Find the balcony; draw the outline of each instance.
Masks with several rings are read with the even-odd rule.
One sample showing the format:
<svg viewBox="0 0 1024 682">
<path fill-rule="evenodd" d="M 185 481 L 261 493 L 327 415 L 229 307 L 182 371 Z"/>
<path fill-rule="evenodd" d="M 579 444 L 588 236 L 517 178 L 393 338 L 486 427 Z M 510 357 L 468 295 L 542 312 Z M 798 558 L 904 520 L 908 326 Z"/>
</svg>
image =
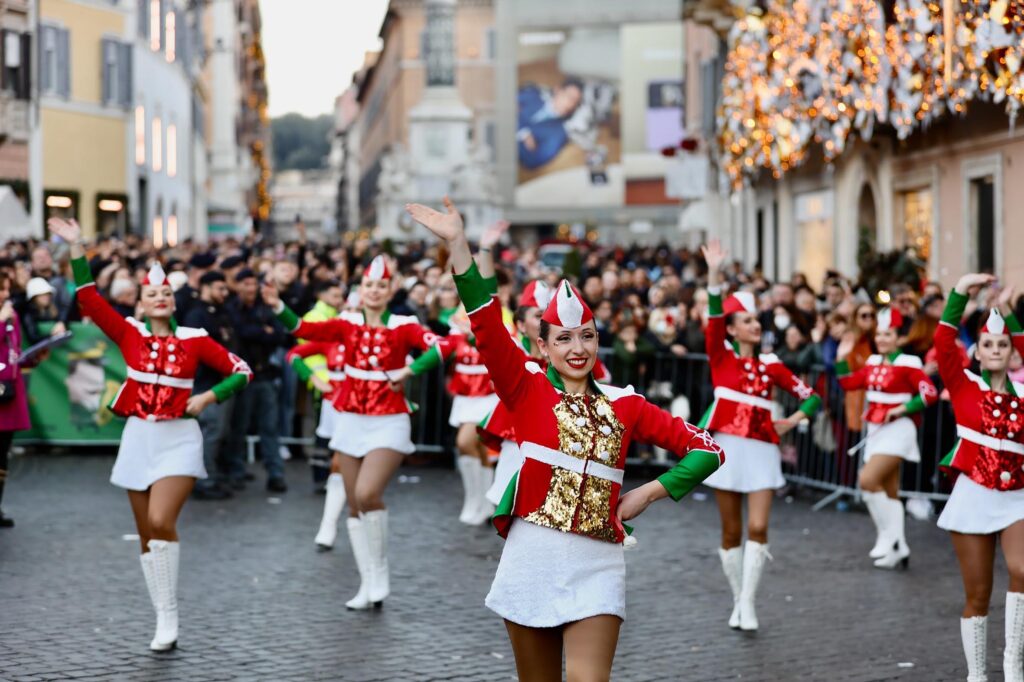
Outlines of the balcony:
<svg viewBox="0 0 1024 682">
<path fill-rule="evenodd" d="M 0 96 L 0 135 L 11 141 L 27 142 L 30 134 L 30 102 L 26 100 L 18 100 L 3 92 Z"/>
</svg>

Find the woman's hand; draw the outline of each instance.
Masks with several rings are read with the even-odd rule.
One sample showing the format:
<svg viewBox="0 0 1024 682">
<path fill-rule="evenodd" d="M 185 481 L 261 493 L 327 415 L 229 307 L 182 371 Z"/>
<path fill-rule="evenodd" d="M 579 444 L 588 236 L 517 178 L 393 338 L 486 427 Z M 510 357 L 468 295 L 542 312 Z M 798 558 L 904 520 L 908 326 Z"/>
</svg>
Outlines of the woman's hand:
<svg viewBox="0 0 1024 682">
<path fill-rule="evenodd" d="M 647 483 L 622 495 L 619 499 L 617 510 L 617 516 L 619 520 L 624 522 L 635 518 L 645 511 L 652 502 L 667 496 L 667 492 L 662 484 L 655 480 Z"/>
<path fill-rule="evenodd" d="M 311 378 L 311 383 L 316 390 L 323 394 L 327 394 L 333 392 L 333 387 L 331 383 L 314 374 Z"/>
<path fill-rule="evenodd" d="M 505 220 L 498 220 L 491 225 L 483 234 L 480 239 L 480 249 L 491 249 L 500 242 L 502 236 L 506 233 L 510 226 L 510 222 Z"/>
<path fill-rule="evenodd" d="M 275 286 L 270 282 L 264 281 L 261 286 L 260 293 L 265 304 L 266 304 L 276 311 L 281 301 L 279 292 Z"/>
<path fill-rule="evenodd" d="M 970 288 L 977 286 L 986 286 L 997 280 L 994 275 L 982 273 L 970 273 L 962 276 L 955 286 L 955 290 L 962 295 L 967 295 Z"/>
<path fill-rule="evenodd" d="M 722 266 L 728 258 L 728 253 L 721 245 L 719 239 L 711 239 L 707 245 L 701 247 L 702 252 L 709 269 L 709 272 L 712 271 L 716 273 L 720 271 Z"/>
<path fill-rule="evenodd" d="M 803 413 L 798 412 L 797 415 L 793 415 L 782 420 L 774 422 L 774 427 L 778 436 L 783 436 L 793 430 L 803 418 Z"/>
<path fill-rule="evenodd" d="M 1011 284 L 1005 287 L 1001 290 L 997 299 L 997 304 L 1001 312 L 1004 316 L 1011 313 L 1014 300 L 1015 286 Z"/>
<path fill-rule="evenodd" d="M 443 213 L 422 204 L 408 204 L 404 207 L 412 218 L 424 226 L 438 237 L 450 243 L 465 237 L 462 218 L 454 206 L 449 197 L 445 196 L 443 201 L 447 211 Z"/>
<path fill-rule="evenodd" d="M 389 386 L 393 392 L 399 392 L 402 390 L 405 380 L 412 376 L 412 372 L 411 367 L 407 366 L 389 373 Z"/>
<path fill-rule="evenodd" d="M 208 406 L 216 402 L 216 397 L 212 390 L 209 390 L 199 394 L 190 396 L 186 405 L 186 414 L 196 417 Z"/>
<path fill-rule="evenodd" d="M 836 358 L 837 361 L 845 360 L 853 350 L 855 346 L 855 341 L 852 335 L 845 335 L 837 347 Z"/>
<path fill-rule="evenodd" d="M 57 321 L 51 329 L 50 336 L 58 336 L 65 333 L 66 329 L 64 322 Z"/>
<path fill-rule="evenodd" d="M 79 241 L 81 237 L 81 229 L 76 220 L 72 219 L 67 220 L 57 217 L 50 217 L 47 222 L 47 226 L 51 233 L 55 234 L 68 243 L 73 244 Z"/>
<path fill-rule="evenodd" d="M 0 322 L 6 322 L 11 319 L 14 315 L 14 308 L 12 303 L 9 300 L 5 302 L 0 307 Z"/>
<path fill-rule="evenodd" d="M 887 412 L 884 418 L 884 423 L 887 424 L 906 416 L 907 414 L 905 405 L 900 405 L 893 408 Z"/>
</svg>

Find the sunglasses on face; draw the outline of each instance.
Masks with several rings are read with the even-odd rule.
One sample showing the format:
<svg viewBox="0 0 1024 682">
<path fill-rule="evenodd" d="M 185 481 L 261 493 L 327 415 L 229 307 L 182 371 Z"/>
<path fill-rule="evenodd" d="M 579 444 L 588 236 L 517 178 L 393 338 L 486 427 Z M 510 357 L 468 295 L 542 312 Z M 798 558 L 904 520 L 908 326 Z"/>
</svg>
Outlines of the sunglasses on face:
<svg viewBox="0 0 1024 682">
<path fill-rule="evenodd" d="M 871 312 L 861 312 L 863 313 L 859 313 L 858 317 L 862 319 L 875 319 L 876 315 L 875 313 Z"/>
</svg>

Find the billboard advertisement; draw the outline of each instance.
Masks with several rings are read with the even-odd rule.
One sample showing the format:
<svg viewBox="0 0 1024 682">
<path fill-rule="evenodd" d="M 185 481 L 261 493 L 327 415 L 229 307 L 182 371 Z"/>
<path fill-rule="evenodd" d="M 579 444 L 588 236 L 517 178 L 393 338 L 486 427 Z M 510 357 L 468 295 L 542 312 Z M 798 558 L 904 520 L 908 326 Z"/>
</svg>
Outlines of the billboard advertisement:
<svg viewBox="0 0 1024 682">
<path fill-rule="evenodd" d="M 516 135 L 517 161 L 516 206 L 527 207 L 612 206 L 675 203 L 665 193 L 664 178 L 671 162 L 661 153 L 664 148 L 677 146 L 684 136 L 683 29 L 678 21 L 603 27 L 569 26 L 524 30 L 518 34 L 517 50 Z"/>
</svg>

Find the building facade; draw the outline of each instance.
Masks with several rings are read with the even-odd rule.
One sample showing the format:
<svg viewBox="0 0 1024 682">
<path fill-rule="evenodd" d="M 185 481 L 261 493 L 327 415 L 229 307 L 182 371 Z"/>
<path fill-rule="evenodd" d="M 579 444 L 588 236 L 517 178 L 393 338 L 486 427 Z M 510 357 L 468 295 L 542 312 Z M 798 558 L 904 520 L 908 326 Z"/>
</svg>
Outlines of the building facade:
<svg viewBox="0 0 1024 682">
<path fill-rule="evenodd" d="M 32 63 L 34 58 L 36 11 L 35 3 L 27 0 L 0 3 L 0 56 L 3 60 L 3 69 L 0 73 L 0 185 L 10 185 L 27 205 L 28 200 L 29 158 L 29 146 L 34 126 L 34 114 L 32 106 L 34 84 Z"/>
<path fill-rule="evenodd" d="M 33 182 L 33 212 L 43 220 L 50 215 L 76 217 L 86 237 L 123 229 L 128 224 L 130 182 L 126 161 L 131 145 L 130 113 L 132 108 L 131 74 L 134 31 L 132 8 L 123 3 L 106 0 L 40 0 L 39 19 L 38 84 L 40 117 L 38 131 L 40 145 L 38 182 Z"/>
</svg>

